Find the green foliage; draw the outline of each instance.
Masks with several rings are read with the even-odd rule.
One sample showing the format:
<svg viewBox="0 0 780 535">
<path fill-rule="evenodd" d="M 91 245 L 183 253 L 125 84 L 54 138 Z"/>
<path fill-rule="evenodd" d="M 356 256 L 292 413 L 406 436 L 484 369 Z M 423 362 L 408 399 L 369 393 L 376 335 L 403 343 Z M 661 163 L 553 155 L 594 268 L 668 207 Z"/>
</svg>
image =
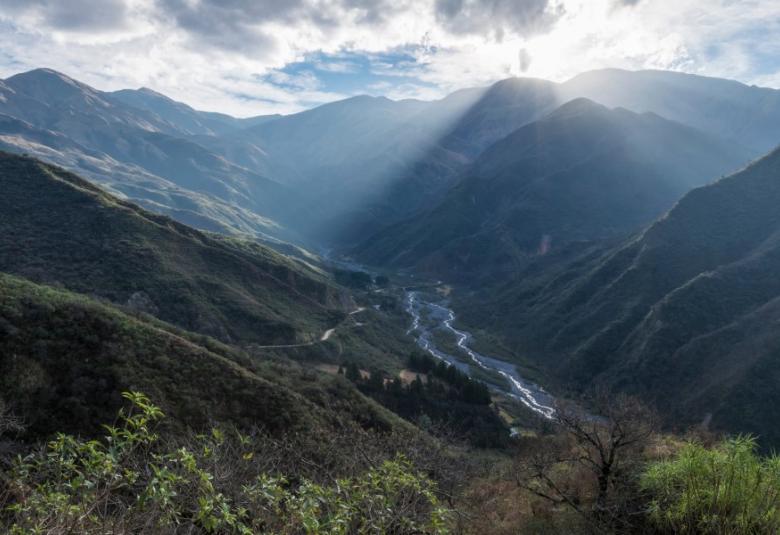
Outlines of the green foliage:
<svg viewBox="0 0 780 535">
<path fill-rule="evenodd" d="M 711 450 L 697 443 L 686 444 L 672 459 L 652 464 L 642 477 L 642 485 L 653 497 L 650 516 L 657 528 L 666 533 L 715 535 L 738 534 L 770 534 L 780 532 L 780 457 L 762 457 L 756 454 L 756 441 L 753 437 L 741 436 L 726 441 Z"/>
<path fill-rule="evenodd" d="M 349 380 L 353 382 L 358 382 L 361 378 L 361 374 L 359 368 L 356 363 L 352 362 L 348 362 L 346 368 L 345 377 Z"/>
<path fill-rule="evenodd" d="M 357 385 L 362 392 L 397 414 L 425 429 L 440 428 L 449 435 L 454 434 L 478 447 L 504 447 L 508 443 L 509 431 L 492 407 L 489 389 L 484 383 L 473 379 L 453 366 L 423 354 L 412 353 L 407 365 L 419 375 L 407 386 L 397 377 L 390 379 L 382 371 L 374 370 L 364 379 L 355 363 L 347 363 L 345 377 Z M 425 373 L 425 382 L 420 378 Z"/>
<path fill-rule="evenodd" d="M 61 433 L 41 451 L 17 460 L 7 479 L 9 501 L 0 512 L 0 527 L 13 534 L 134 532 L 143 533 L 178 530 L 202 533 L 295 533 L 340 535 L 350 533 L 447 533 L 450 512 L 438 503 L 435 484 L 420 474 L 401 456 L 383 462 L 359 476 L 337 479 L 325 486 L 304 478 L 295 480 L 284 475 L 261 473 L 239 486 L 229 474 L 238 474 L 254 457 L 252 438 L 238 434 L 237 449 L 229 450 L 226 433 L 216 428 L 208 435 L 198 435 L 191 443 L 175 448 L 163 442 L 154 429 L 165 415 L 142 393 L 130 392 L 123 395 L 132 404 L 128 411 L 120 411 L 117 425 L 105 426 L 107 433 L 103 440 L 82 440 Z"/>
<path fill-rule="evenodd" d="M 370 274 L 362 271 L 340 270 L 335 270 L 334 275 L 336 282 L 346 287 L 364 290 L 370 288 L 373 282 L 373 280 Z"/>
<path fill-rule="evenodd" d="M 13 412 L 26 423 L 25 440 L 49 438 L 55 430 L 93 437 L 100 435 L 102 423 L 111 419 L 122 403 L 121 392 L 130 388 L 145 391 L 161 404 L 169 418 L 164 422 L 167 429 L 202 428 L 216 423 L 234 425 L 243 430 L 259 426 L 271 433 L 331 429 L 335 419 L 360 422 L 363 427 L 389 429 L 404 422 L 361 394 L 342 379 L 304 369 L 287 362 L 272 362 L 256 359 L 207 337 L 183 331 L 149 317 L 131 316 L 110 305 L 62 290 L 53 289 L 0 273 L 0 395 L 12 405 Z"/>
<path fill-rule="evenodd" d="M 427 354 L 412 353 L 408 360 L 408 367 L 413 371 L 429 375 L 446 383 L 451 387 L 450 391 L 456 394 L 460 400 L 471 404 L 488 405 L 492 402 L 489 390 L 485 383 L 473 379 L 453 366 L 443 361 L 435 359 Z"/>
<path fill-rule="evenodd" d="M 324 486 L 305 481 L 292 490 L 286 478 L 260 476 L 255 483 L 245 489 L 251 501 L 259 505 L 268 515 L 263 524 L 273 533 L 303 532 L 308 534 L 385 533 L 447 533 L 449 511 L 440 505 L 430 481 L 416 474 L 412 465 L 401 456 L 394 460 L 384 462 L 360 478 L 337 480 L 333 486 Z M 408 513 L 421 507 L 429 511 L 422 519 Z"/>
<path fill-rule="evenodd" d="M 0 206 L 0 270 L 35 281 L 106 299 L 140 314 L 149 314 L 187 330 L 212 336 L 226 342 L 281 344 L 312 340 L 341 319 L 342 314 L 334 309 L 336 290 L 319 274 L 266 247 L 204 233 L 114 197 L 75 175 L 37 161 L 0 152 L 0 181 L 3 187 Z"/>
</svg>

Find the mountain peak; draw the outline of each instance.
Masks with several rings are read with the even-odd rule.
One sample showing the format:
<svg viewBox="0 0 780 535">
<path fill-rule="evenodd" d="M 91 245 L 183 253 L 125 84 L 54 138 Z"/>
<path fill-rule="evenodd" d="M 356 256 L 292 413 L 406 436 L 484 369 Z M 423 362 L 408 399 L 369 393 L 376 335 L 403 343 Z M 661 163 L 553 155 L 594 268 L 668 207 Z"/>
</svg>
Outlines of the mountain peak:
<svg viewBox="0 0 780 535">
<path fill-rule="evenodd" d="M 153 97 L 160 98 L 167 100 L 172 100 L 171 98 L 150 88 L 143 86 L 138 89 L 137 92 L 146 95 Z"/>
<path fill-rule="evenodd" d="M 551 113 L 549 117 L 568 117 L 581 114 L 601 112 L 608 112 L 610 109 L 590 99 L 583 97 L 577 97 L 563 104 Z"/>
<path fill-rule="evenodd" d="M 543 87 L 548 87 L 556 84 L 555 83 L 544 79 L 532 77 L 510 77 L 494 83 L 490 88 L 525 88 L 534 86 Z"/>
<path fill-rule="evenodd" d="M 88 94 L 94 97 L 100 97 L 95 89 L 64 74 L 49 68 L 39 68 L 12 76 L 4 80 L 5 84 L 12 89 L 25 94 L 33 98 L 46 102 L 71 97 L 78 94 Z"/>
<path fill-rule="evenodd" d="M 509 100 L 516 100 L 520 94 L 525 98 L 531 97 L 536 98 L 546 98 L 553 93 L 557 84 L 546 80 L 535 78 L 517 77 L 513 77 L 496 82 L 488 88 L 483 98 L 488 101 L 492 100 L 502 102 Z"/>
<path fill-rule="evenodd" d="M 39 68 L 16 74 L 6 79 L 5 81 L 10 84 L 16 83 L 29 80 L 57 82 L 66 84 L 77 87 L 89 87 L 84 84 L 58 71 L 48 68 Z"/>
</svg>

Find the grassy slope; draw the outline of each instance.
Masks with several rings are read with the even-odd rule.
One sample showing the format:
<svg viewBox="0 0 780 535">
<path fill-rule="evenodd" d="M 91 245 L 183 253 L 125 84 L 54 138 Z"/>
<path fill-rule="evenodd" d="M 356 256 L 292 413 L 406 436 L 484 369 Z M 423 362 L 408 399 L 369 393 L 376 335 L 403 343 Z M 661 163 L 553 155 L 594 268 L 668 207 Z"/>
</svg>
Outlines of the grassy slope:
<svg viewBox="0 0 780 535">
<path fill-rule="evenodd" d="M 187 329 L 218 337 L 223 340 L 265 343 L 284 343 L 313 339 L 343 316 L 336 310 L 336 291 L 314 272 L 305 270 L 296 263 L 266 248 L 236 245 L 233 241 L 215 238 L 111 196 L 74 175 L 36 160 L 0 153 L 0 182 L 3 192 L 0 203 L 0 270 L 124 304 L 134 296 L 159 318 Z"/>
<path fill-rule="evenodd" d="M 262 363 L 207 337 L 186 332 L 147 316 L 130 316 L 110 305 L 66 291 L 35 284 L 6 274 L 0 275 L 0 391 L 13 410 L 25 418 L 31 437 L 45 436 L 55 431 L 98 432 L 100 423 L 109 421 L 122 402 L 120 392 L 127 389 L 141 390 L 160 403 L 175 425 L 189 425 L 199 428 L 213 422 L 229 422 L 244 427 L 259 425 L 273 431 L 290 431 L 326 428 L 339 418 L 354 419 L 364 425 L 385 428 L 400 425 L 398 419 L 361 395 L 341 377 L 330 377 L 278 364 Z"/>
</svg>

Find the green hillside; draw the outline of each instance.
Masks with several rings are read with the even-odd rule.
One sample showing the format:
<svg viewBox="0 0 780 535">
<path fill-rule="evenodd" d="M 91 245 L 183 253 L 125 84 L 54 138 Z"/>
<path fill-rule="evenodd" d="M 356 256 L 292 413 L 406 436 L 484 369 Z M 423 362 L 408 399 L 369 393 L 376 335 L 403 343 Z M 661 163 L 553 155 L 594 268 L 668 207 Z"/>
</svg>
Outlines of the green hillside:
<svg viewBox="0 0 780 535">
<path fill-rule="evenodd" d="M 780 151 L 776 151 L 737 174 L 689 193 L 665 216 L 640 235 L 616 247 L 597 247 L 559 263 L 522 272 L 510 283 L 492 290 L 493 297 L 472 308 L 464 320 L 502 331 L 518 351 L 541 364 L 562 381 L 584 387 L 598 381 L 639 394 L 657 404 L 678 425 L 711 421 L 718 428 L 759 434 L 770 445 L 780 444 L 777 375 L 780 341 L 776 327 L 780 318 L 780 210 Z"/>
<path fill-rule="evenodd" d="M 5 274 L 0 274 L 0 396 L 26 422 L 28 438 L 48 436 L 56 430 L 92 434 L 101 430 L 99 424 L 111 421 L 116 411 L 123 403 L 120 392 L 132 389 L 147 392 L 157 400 L 175 427 L 190 426 L 201 429 L 216 422 L 231 423 L 243 428 L 258 426 L 272 432 L 325 429 L 340 419 L 352 419 L 365 426 L 389 429 L 401 421 L 361 395 L 342 378 L 304 372 L 294 367 L 261 362 L 207 337 L 186 332 L 152 318 L 130 316 L 111 306 L 80 295 L 39 285 Z"/>
<path fill-rule="evenodd" d="M 111 196 L 75 175 L 33 159 L 0 153 L 0 215 L 0 270 L 50 285 L 60 286 L 145 312 L 185 329 L 210 335 L 229 342 L 285 343 L 313 340 L 344 315 L 337 311 L 340 296 L 322 275 L 264 247 L 251 246 L 200 232 Z"/>
</svg>

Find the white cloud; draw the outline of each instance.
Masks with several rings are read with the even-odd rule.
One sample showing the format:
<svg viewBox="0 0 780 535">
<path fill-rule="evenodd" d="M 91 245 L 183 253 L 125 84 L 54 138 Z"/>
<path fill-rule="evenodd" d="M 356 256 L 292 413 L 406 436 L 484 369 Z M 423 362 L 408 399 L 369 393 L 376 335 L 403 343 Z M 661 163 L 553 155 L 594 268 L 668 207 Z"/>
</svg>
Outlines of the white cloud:
<svg viewBox="0 0 780 535">
<path fill-rule="evenodd" d="M 199 108 L 243 115 L 293 111 L 346 96 L 320 83 L 318 73 L 357 73 L 357 64 L 338 58 L 364 54 L 368 58 L 402 50 L 412 61 L 388 64 L 372 60 L 372 72 L 387 84 L 381 88 L 388 96 L 434 98 L 457 88 L 485 84 L 504 77 L 522 75 L 562 80 L 585 70 L 603 67 L 675 69 L 774 85 L 780 84 L 780 5 L 774 0 L 513 0 L 100 0 L 0 0 L 0 77 L 41 66 L 55 68 L 102 89 L 147 86 Z M 311 69 L 293 74 L 278 70 L 289 64 L 332 54 L 335 60 L 311 60 Z M 346 93 L 381 90 L 375 79 Z"/>
</svg>

